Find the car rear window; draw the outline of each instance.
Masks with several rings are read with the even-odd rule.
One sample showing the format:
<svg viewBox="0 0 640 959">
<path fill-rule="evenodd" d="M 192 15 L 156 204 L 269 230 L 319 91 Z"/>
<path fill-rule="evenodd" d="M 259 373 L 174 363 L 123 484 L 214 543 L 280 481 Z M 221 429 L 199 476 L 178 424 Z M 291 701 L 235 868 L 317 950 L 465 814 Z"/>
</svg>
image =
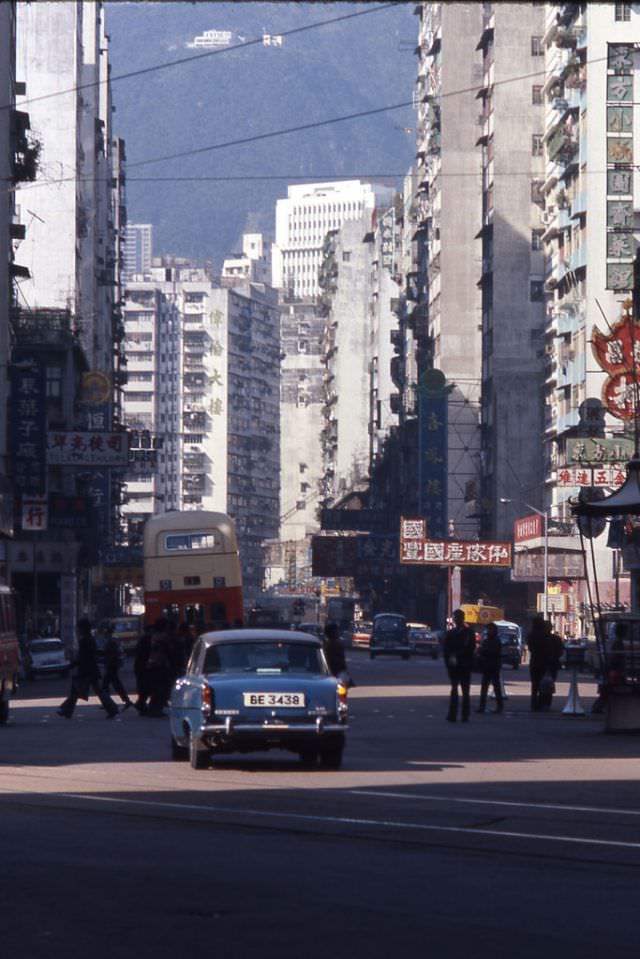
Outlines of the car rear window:
<svg viewBox="0 0 640 959">
<path fill-rule="evenodd" d="M 320 648 L 312 644 L 279 642 L 275 643 L 247 643 L 220 644 L 211 647 L 206 651 L 203 672 L 207 674 L 216 673 L 263 673 L 267 674 L 282 673 L 305 673 L 317 675 L 327 675 L 327 670 Z"/>
<path fill-rule="evenodd" d="M 37 641 L 31 643 L 29 648 L 32 653 L 41 653 L 62 652 L 64 648 L 62 642 L 59 640 L 52 640 Z"/>
<path fill-rule="evenodd" d="M 374 624 L 376 631 L 393 631 L 404 630 L 406 627 L 406 621 L 400 617 L 387 616 L 383 618 L 377 619 Z"/>
</svg>

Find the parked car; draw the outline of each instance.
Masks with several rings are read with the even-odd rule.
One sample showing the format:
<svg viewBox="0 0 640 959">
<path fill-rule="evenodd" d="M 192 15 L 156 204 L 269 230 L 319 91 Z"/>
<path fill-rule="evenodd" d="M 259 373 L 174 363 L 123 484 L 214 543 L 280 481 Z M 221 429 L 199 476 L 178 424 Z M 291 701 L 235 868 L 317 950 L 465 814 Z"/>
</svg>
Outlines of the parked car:
<svg viewBox="0 0 640 959">
<path fill-rule="evenodd" d="M 411 653 L 409 642 L 407 623 L 405 616 L 397 614 L 383 613 L 374 617 L 369 649 L 371 660 L 378 655 L 400 655 L 404 660 L 409 659 Z"/>
<path fill-rule="evenodd" d="M 347 686 L 330 675 L 319 638 L 307 633 L 265 629 L 246 629 L 205 633 L 196 641 L 186 675 L 176 681 L 170 700 L 171 751 L 174 759 L 189 759 L 194 770 L 205 768 L 214 754 L 284 749 L 298 753 L 303 762 L 309 764 L 319 759 L 323 767 L 337 769 L 341 765 L 347 727 Z"/>
<path fill-rule="evenodd" d="M 354 623 L 352 635 L 352 646 L 368 648 L 370 644 L 370 639 L 373 626 L 372 622 L 368 621 L 360 621 Z"/>
<path fill-rule="evenodd" d="M 441 651 L 441 642 L 439 633 L 431 629 L 428 625 L 419 623 L 408 623 L 409 637 L 409 643 L 412 653 L 431 656 L 432 659 L 437 659 Z"/>
<path fill-rule="evenodd" d="M 28 644 L 25 665 L 25 674 L 27 679 L 34 679 L 38 676 L 56 673 L 63 676 L 68 675 L 71 665 L 61 639 L 52 637 L 34 639 Z"/>
</svg>

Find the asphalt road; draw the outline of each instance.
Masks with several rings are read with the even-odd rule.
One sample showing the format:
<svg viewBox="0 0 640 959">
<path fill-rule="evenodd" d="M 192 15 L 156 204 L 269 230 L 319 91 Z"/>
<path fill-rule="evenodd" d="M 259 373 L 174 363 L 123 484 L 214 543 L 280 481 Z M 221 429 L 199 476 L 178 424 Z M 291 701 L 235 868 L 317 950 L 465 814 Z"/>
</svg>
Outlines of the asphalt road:
<svg viewBox="0 0 640 959">
<path fill-rule="evenodd" d="M 356 650 L 349 655 L 357 687 L 351 692 L 351 727 L 342 771 L 304 770 L 296 758 L 279 753 L 221 758 L 204 772 L 170 761 L 167 720 L 140 718 L 132 709 L 109 722 L 95 700 L 79 706 L 71 722 L 55 715 L 67 683 L 53 678 L 29 684 L 14 703 L 11 723 L 0 730 L 0 939 L 5 955 L 20 957 L 188 957 L 197 952 L 228 957 L 445 956 L 596 956 L 634 947 L 640 872 L 640 738 L 605 735 L 600 718 L 562 715 L 567 686 L 561 681 L 552 713 L 529 713 L 527 673 L 504 670 L 509 698 L 504 715 L 473 715 L 469 724 L 446 723 L 446 679 L 441 661 L 376 659 Z M 579 690 L 587 710 L 596 690 L 584 676 Z"/>
</svg>

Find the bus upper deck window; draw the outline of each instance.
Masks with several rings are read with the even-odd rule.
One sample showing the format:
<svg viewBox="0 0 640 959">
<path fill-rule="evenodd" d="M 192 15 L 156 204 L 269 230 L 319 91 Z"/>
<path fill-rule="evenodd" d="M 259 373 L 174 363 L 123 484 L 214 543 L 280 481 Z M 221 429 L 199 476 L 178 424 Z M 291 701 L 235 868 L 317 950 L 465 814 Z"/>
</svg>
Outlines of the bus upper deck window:
<svg viewBox="0 0 640 959">
<path fill-rule="evenodd" d="M 213 549 L 216 544 L 216 539 L 213 534 L 203 533 L 195 533 L 190 535 L 191 547 L 193 549 Z"/>
<path fill-rule="evenodd" d="M 170 534 L 166 536 L 165 545 L 167 550 L 188 550 L 190 547 L 188 534 Z"/>
</svg>

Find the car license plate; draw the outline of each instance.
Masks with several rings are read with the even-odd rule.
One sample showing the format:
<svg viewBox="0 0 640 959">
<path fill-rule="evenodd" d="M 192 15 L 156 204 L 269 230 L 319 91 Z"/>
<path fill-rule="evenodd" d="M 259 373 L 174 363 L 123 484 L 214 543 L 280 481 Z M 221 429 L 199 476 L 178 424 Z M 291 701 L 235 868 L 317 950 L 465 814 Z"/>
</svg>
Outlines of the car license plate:
<svg viewBox="0 0 640 959">
<path fill-rule="evenodd" d="M 305 706 L 305 697 L 303 693 L 278 693 L 272 692 L 250 693 L 244 692 L 243 697 L 245 707 L 278 707 L 293 708 Z"/>
</svg>

